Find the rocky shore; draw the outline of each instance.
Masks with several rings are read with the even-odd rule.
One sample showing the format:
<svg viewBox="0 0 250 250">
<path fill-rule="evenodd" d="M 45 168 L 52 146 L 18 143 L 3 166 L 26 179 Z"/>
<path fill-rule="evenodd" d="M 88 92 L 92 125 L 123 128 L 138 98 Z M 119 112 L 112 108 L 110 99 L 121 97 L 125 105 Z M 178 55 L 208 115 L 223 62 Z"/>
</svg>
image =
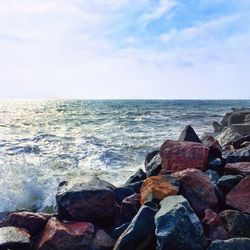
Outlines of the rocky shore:
<svg viewBox="0 0 250 250">
<path fill-rule="evenodd" d="M 250 250 L 250 109 L 233 109 L 231 113 L 226 114 L 221 123 L 214 122 L 215 133 L 219 134 L 215 137 L 210 134 L 204 134 L 199 138 L 191 126 L 187 126 L 180 135 L 179 140 L 168 140 L 164 142 L 160 149 L 149 153 L 145 158 L 145 169 L 139 169 L 123 186 L 117 187 L 96 177 L 87 180 L 80 177 L 66 181 L 60 183 L 56 197 L 57 205 L 57 213 L 53 214 L 38 213 L 27 211 L 17 211 L 9 213 L 0 223 L 0 250 L 4 249 L 71 250 L 155 250 L 246 250 Z"/>
</svg>

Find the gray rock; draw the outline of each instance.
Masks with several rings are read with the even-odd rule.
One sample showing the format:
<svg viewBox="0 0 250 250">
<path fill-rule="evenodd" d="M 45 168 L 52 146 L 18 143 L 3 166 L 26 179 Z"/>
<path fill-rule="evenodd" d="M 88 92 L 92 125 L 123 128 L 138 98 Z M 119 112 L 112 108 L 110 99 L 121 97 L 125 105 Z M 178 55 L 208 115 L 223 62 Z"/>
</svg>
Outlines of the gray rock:
<svg viewBox="0 0 250 250">
<path fill-rule="evenodd" d="M 146 179 L 146 173 L 140 168 L 137 172 L 130 177 L 125 184 L 125 185 L 134 183 L 140 181 L 142 181 Z"/>
<path fill-rule="evenodd" d="M 201 223 L 199 219 L 194 212 L 186 199 L 182 196 L 170 196 L 163 199 L 160 203 L 160 209 L 157 213 L 155 217 L 156 230 L 157 242 L 157 250 L 177 250 L 175 249 L 184 250 L 195 250 L 205 249 L 207 245 L 206 239 L 204 235 L 203 229 Z"/>
<path fill-rule="evenodd" d="M 223 158 L 225 159 L 226 163 L 246 162 L 250 162 L 250 145 L 246 147 L 241 149 L 235 150 L 228 150 L 224 152 L 223 153 Z"/>
<path fill-rule="evenodd" d="M 147 166 L 150 161 L 158 154 L 159 154 L 160 151 L 159 150 L 155 150 L 149 153 L 145 156 L 144 166 Z"/>
<path fill-rule="evenodd" d="M 230 128 L 226 128 L 228 129 L 223 130 L 216 138 L 222 147 L 229 144 L 234 140 L 241 138 L 243 135 L 239 133 L 235 132 Z"/>
<path fill-rule="evenodd" d="M 145 168 L 146 170 L 147 177 L 154 176 L 158 175 L 160 173 L 161 169 L 161 159 L 159 154 L 158 154 L 156 155 L 155 155 L 153 159 L 147 164 Z"/>
<path fill-rule="evenodd" d="M 249 250 L 250 248 L 250 239 L 248 238 L 232 238 L 234 239 L 224 240 L 217 240 L 213 241 L 208 250 Z"/>
<path fill-rule="evenodd" d="M 250 133 L 250 124 L 234 124 L 230 127 L 232 132 L 237 134 L 241 134 L 243 136 L 249 135 Z"/>
<path fill-rule="evenodd" d="M 201 143 L 201 141 L 194 130 L 191 125 L 187 125 L 183 131 L 182 132 L 178 140 L 181 141 L 189 141 L 194 142 Z"/>
</svg>

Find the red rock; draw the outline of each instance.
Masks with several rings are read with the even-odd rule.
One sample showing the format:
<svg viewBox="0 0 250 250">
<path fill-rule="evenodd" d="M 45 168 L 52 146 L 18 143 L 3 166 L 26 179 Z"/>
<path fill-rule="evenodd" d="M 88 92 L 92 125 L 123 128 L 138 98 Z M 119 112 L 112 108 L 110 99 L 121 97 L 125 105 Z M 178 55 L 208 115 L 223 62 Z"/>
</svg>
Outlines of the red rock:
<svg viewBox="0 0 250 250">
<path fill-rule="evenodd" d="M 25 211 L 26 212 L 15 212 L 8 215 L 5 221 L 5 226 L 12 226 L 26 229 L 32 236 L 36 236 L 37 235 L 42 231 L 46 224 L 48 220 L 47 218 L 42 215 L 38 213 L 34 213 Z"/>
<path fill-rule="evenodd" d="M 148 178 L 144 181 L 142 186 L 140 190 L 141 198 L 140 200 L 142 205 L 143 205 L 145 201 L 152 199 L 162 200 L 163 199 L 168 196 L 177 194 L 179 190 L 179 184 L 177 180 L 171 176 L 153 176 Z"/>
<path fill-rule="evenodd" d="M 212 240 L 221 239 L 221 240 L 228 239 L 229 237 L 228 233 L 224 227 L 223 228 L 223 224 L 218 214 L 213 211 L 210 209 L 206 209 L 205 212 L 205 216 L 203 220 L 204 227 L 206 235 L 206 236 Z"/>
<path fill-rule="evenodd" d="M 212 147 L 216 148 L 220 151 L 222 151 L 221 145 L 220 144 L 213 136 L 208 134 L 204 134 L 201 138 L 202 143 L 210 147 Z"/>
<path fill-rule="evenodd" d="M 127 222 L 131 221 L 138 211 L 140 207 L 140 195 L 138 194 L 134 194 L 132 195 L 127 197 L 122 201 L 120 210 L 121 216 L 121 218 L 123 222 Z"/>
<path fill-rule="evenodd" d="M 250 213 L 250 176 L 247 176 L 243 179 L 227 194 L 226 199 L 226 204 L 229 205 L 229 206 L 242 211 L 243 212 Z"/>
<path fill-rule="evenodd" d="M 98 229 L 94 237 L 93 243 L 92 245 L 93 249 L 98 250 L 112 249 L 114 246 L 116 242 L 116 241 L 107 234 L 104 230 L 100 229 Z"/>
<path fill-rule="evenodd" d="M 228 163 L 225 167 L 225 171 L 230 174 L 240 174 L 246 176 L 246 175 L 250 175 L 250 162 L 240 162 L 236 163 L 230 163 L 232 164 Z"/>
<path fill-rule="evenodd" d="M 178 141 L 168 140 L 161 146 L 160 153 L 161 159 L 162 169 L 170 173 L 183 170 L 188 168 L 192 168 L 199 169 L 205 172 L 206 168 L 208 159 L 209 148 L 205 145 L 198 143 L 183 141 L 185 142 Z"/>
<path fill-rule="evenodd" d="M 180 194 L 182 194 L 190 203 L 195 212 L 200 216 L 203 216 L 206 209 L 215 207 L 217 204 L 217 198 L 215 194 L 214 186 L 210 179 L 206 174 L 201 171 L 197 169 L 187 169 L 185 170 L 173 173 L 172 175 L 179 179 L 180 185 Z"/>
<path fill-rule="evenodd" d="M 94 233 L 94 226 L 92 223 L 82 222 L 62 222 L 55 218 L 51 218 L 48 222 L 38 242 L 36 249 L 43 250 L 52 250 L 50 249 L 61 250 L 86 249 L 90 249 L 93 241 Z"/>
</svg>

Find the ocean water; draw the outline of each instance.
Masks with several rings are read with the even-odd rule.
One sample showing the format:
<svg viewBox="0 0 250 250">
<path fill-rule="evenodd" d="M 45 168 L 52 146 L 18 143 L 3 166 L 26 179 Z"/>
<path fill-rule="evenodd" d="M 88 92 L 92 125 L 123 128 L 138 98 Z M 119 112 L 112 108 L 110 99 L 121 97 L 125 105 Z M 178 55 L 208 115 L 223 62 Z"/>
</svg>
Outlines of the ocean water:
<svg viewBox="0 0 250 250">
<path fill-rule="evenodd" d="M 213 131 L 211 124 L 214 120 L 220 121 L 224 113 L 229 111 L 231 107 L 250 107 L 250 101 L 191 101 L 113 100 L 86 101 L 76 100 L 17 101 L 6 100 L 0 102 L 0 212 L 4 212 L 19 209 L 31 209 L 41 211 L 50 211 L 55 209 L 55 195 L 59 182 L 77 176 L 85 176 L 96 175 L 116 185 L 124 183 L 129 176 L 140 167 L 143 167 L 144 158 L 146 153 L 158 148 L 167 139 L 177 139 L 185 125 L 191 124 L 199 135 L 208 131 Z"/>
</svg>

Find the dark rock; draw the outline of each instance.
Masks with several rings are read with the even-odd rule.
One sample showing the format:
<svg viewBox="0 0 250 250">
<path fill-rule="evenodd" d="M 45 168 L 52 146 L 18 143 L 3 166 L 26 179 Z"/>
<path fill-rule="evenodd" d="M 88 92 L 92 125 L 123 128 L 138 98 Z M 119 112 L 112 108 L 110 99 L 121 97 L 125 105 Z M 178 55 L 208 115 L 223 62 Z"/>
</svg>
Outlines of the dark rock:
<svg viewBox="0 0 250 250">
<path fill-rule="evenodd" d="M 216 121 L 215 120 L 212 124 L 212 125 L 214 128 L 214 132 L 221 132 L 223 129 L 222 125 Z"/>
<path fill-rule="evenodd" d="M 221 191 L 217 185 L 218 184 L 214 184 L 215 195 L 216 195 L 218 201 L 217 208 L 218 211 L 222 211 L 225 210 L 225 202 L 226 194 Z"/>
<path fill-rule="evenodd" d="M 249 175 L 250 175 L 250 162 L 238 162 L 240 163 L 227 164 L 225 167 L 225 169 L 226 173 L 233 174 L 239 174 L 244 176 Z"/>
<path fill-rule="evenodd" d="M 140 195 L 138 194 L 134 194 L 126 198 L 122 201 L 120 210 L 121 216 L 122 221 L 125 222 L 130 222 L 137 213 L 140 207 Z"/>
<path fill-rule="evenodd" d="M 108 223 L 112 217 L 115 209 L 115 197 L 114 188 L 109 182 L 103 181 L 98 178 L 93 178 L 90 180 L 74 179 L 60 186 L 57 193 L 56 198 L 59 213 L 62 218 L 76 220 L 80 221 Z"/>
<path fill-rule="evenodd" d="M 232 126 L 230 127 L 233 133 L 237 133 L 243 136 L 245 136 L 250 135 L 250 124 L 232 124 L 234 125 L 230 125 Z"/>
<path fill-rule="evenodd" d="M 226 204 L 233 208 L 237 209 L 243 212 L 250 213 L 250 191 L 249 193 L 250 187 L 250 176 L 247 176 L 244 178 L 227 194 L 226 199 Z"/>
<path fill-rule="evenodd" d="M 93 243 L 92 245 L 92 249 L 90 250 L 112 250 L 112 249 L 115 244 L 115 240 L 108 235 L 104 230 L 100 229 L 98 229 L 94 237 Z"/>
<path fill-rule="evenodd" d="M 120 226 L 111 231 L 109 235 L 113 238 L 113 239 L 118 240 L 118 239 L 128 227 L 130 224 L 131 223 L 125 223 Z"/>
<path fill-rule="evenodd" d="M 146 179 L 143 184 L 140 190 L 141 198 L 141 204 L 143 204 L 147 201 L 153 200 L 157 200 L 159 201 L 163 199 L 168 196 L 177 194 L 179 190 L 179 183 L 177 179 L 169 175 L 164 175 L 162 176 L 153 176 Z"/>
<path fill-rule="evenodd" d="M 145 158 L 144 164 L 145 168 L 153 158 L 158 154 L 159 154 L 159 150 L 154 150 L 156 151 L 153 151 L 147 154 Z"/>
<path fill-rule="evenodd" d="M 201 143 L 201 141 L 194 130 L 191 125 L 187 125 L 183 131 L 182 132 L 178 140 L 181 141 L 187 141 Z"/>
<path fill-rule="evenodd" d="M 228 121 L 228 125 L 230 126 L 234 124 L 241 124 L 245 121 L 245 117 L 246 115 L 241 113 L 236 112 L 232 113 L 230 116 L 229 114 Z"/>
<path fill-rule="evenodd" d="M 155 155 L 153 159 L 147 164 L 145 168 L 146 170 L 147 177 L 156 176 L 160 173 L 161 169 L 161 162 L 160 155 L 158 154 L 156 155 Z"/>
<path fill-rule="evenodd" d="M 156 232 L 157 242 L 157 250 L 175 250 L 177 249 L 194 250 L 194 249 L 199 250 L 205 249 L 206 245 L 206 241 L 201 223 L 199 219 L 195 214 L 188 202 L 183 196 L 169 196 L 160 202 L 160 209 L 157 213 L 155 217 Z"/>
<path fill-rule="evenodd" d="M 224 240 L 217 240 L 213 241 L 208 250 L 249 250 L 250 248 L 250 239 L 248 238 L 232 238 L 234 239 Z"/>
<path fill-rule="evenodd" d="M 217 184 L 220 190 L 225 194 L 226 194 L 231 191 L 233 187 L 237 185 L 241 180 L 244 177 L 237 175 L 226 175 L 222 176 L 218 181 Z"/>
<path fill-rule="evenodd" d="M 236 140 L 232 141 L 232 146 L 233 144 L 234 149 L 238 149 L 242 148 L 242 144 L 245 142 L 250 142 L 250 135 L 246 136 L 244 136 Z"/>
<path fill-rule="evenodd" d="M 141 181 L 145 180 L 146 178 L 146 173 L 141 169 L 139 169 L 136 173 L 129 178 L 129 180 L 124 184 L 126 185 Z"/>
<path fill-rule="evenodd" d="M 183 170 L 189 168 L 195 168 L 200 170 L 205 171 L 207 166 L 209 149 L 207 146 L 200 143 L 188 142 L 175 141 L 171 140 L 167 140 L 161 147 L 160 152 L 162 167 L 162 169 L 170 173 Z"/>
<path fill-rule="evenodd" d="M 226 164 L 224 160 L 218 158 L 216 159 L 215 159 L 211 161 L 210 160 L 207 166 L 207 168 L 212 170 L 216 171 L 221 174 L 224 172 L 224 168 L 225 164 Z"/>
<path fill-rule="evenodd" d="M 127 197 L 134 194 L 135 193 L 133 189 L 124 187 L 116 187 L 118 188 L 114 188 L 115 196 L 115 201 L 120 205 L 121 205 L 122 201 Z"/>
<path fill-rule="evenodd" d="M 230 238 L 243 237 L 249 237 L 250 239 L 250 215 L 248 214 L 243 213 L 239 211 L 233 210 L 228 210 L 221 212 L 219 215 L 220 218 L 223 223 L 224 227 L 225 227 L 229 234 Z"/>
<path fill-rule="evenodd" d="M 142 250 L 155 249 L 155 238 L 154 234 L 155 230 L 154 217 L 157 211 L 158 210 L 154 207 L 150 207 L 147 205 L 145 205 L 141 207 L 139 211 L 123 234 L 121 235 L 117 241 L 113 250 L 133 250 L 140 249 Z"/>
<path fill-rule="evenodd" d="M 226 161 L 226 163 L 246 162 L 250 162 L 250 145 L 246 147 L 241 149 L 235 150 L 228 150 L 224 152 L 223 153 L 223 157 Z"/>
<path fill-rule="evenodd" d="M 216 171 L 209 169 L 204 173 L 210 178 L 210 180 L 214 183 L 215 183 L 221 178 L 220 174 Z"/>
<path fill-rule="evenodd" d="M 10 226 L 8 227 L 4 227 L 0 228 L 0 250 L 12 249 L 13 250 L 26 250 L 30 249 L 31 245 L 30 244 L 30 236 L 28 232 L 24 229 L 19 228 Z"/>
<path fill-rule="evenodd" d="M 140 193 L 140 189 L 143 183 L 143 181 L 137 181 L 139 182 L 135 182 L 130 184 L 125 184 L 124 187 L 129 188 L 130 188 L 136 193 Z"/>
<path fill-rule="evenodd" d="M 182 194 L 190 203 L 195 212 L 200 216 L 204 216 L 204 211 L 208 208 L 212 208 L 216 206 L 218 201 L 215 192 L 213 183 L 212 183 L 207 175 L 201 171 L 197 169 L 187 169 L 182 171 L 173 173 L 172 175 L 176 177 L 179 180 L 180 184 L 180 194 Z"/>
<path fill-rule="evenodd" d="M 92 223 L 80 222 L 61 222 L 55 218 L 51 218 L 48 222 L 37 244 L 36 250 L 76 250 L 81 249 L 86 250 L 90 249 L 93 241 L 94 233 L 94 226 Z"/>
</svg>

